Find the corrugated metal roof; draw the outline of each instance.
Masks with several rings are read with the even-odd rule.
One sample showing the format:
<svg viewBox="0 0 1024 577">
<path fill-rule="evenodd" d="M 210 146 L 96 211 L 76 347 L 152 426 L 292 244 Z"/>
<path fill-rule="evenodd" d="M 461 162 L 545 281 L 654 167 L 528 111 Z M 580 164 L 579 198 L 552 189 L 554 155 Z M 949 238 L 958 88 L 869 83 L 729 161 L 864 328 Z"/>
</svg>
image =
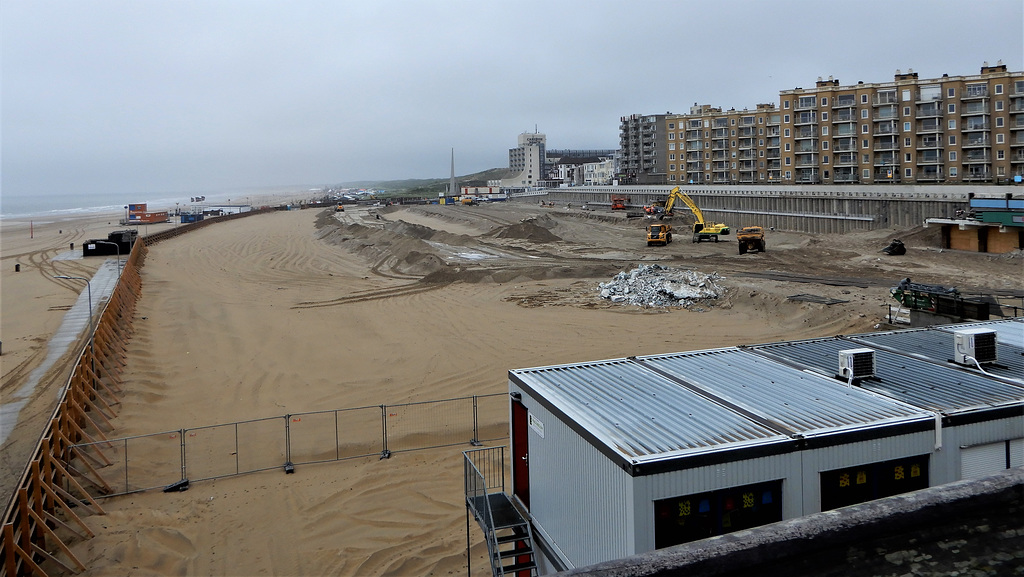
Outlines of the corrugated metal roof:
<svg viewBox="0 0 1024 577">
<path fill-rule="evenodd" d="M 783 365 L 755 354 L 736 349 L 717 350 L 646 357 L 642 360 L 764 418 L 777 422 L 803 436 L 811 436 L 896 422 L 904 422 L 910 417 L 928 418 L 930 413 L 893 400 L 879 397 L 831 379 Z"/>
<path fill-rule="evenodd" d="M 628 459 L 637 462 L 712 449 L 720 449 L 767 442 L 788 441 L 789 437 L 748 419 L 693 392 L 627 359 L 591 363 L 513 370 L 509 374 L 545 398 L 548 402 L 607 446 Z"/>
<path fill-rule="evenodd" d="M 948 414 L 997 406 L 1024 402 L 1024 388 L 1008 384 L 974 373 L 951 367 L 945 367 L 928 362 L 875 348 L 876 379 L 864 379 L 858 383 L 861 388 L 925 409 Z M 831 376 L 839 374 L 838 351 L 857 348 L 858 344 L 839 338 L 811 340 L 759 345 L 749 348 L 756 352 L 766 354 Z"/>
<path fill-rule="evenodd" d="M 1024 348 L 1024 318 L 996 321 L 978 322 L 972 323 L 948 325 L 943 325 L 935 328 L 938 330 L 950 332 L 964 328 L 982 328 L 995 331 L 997 334 L 997 341 L 1003 343 L 1021 348 Z"/>
<path fill-rule="evenodd" d="M 928 329 L 907 330 L 858 335 L 853 335 L 847 338 L 854 341 L 888 348 L 894 351 L 914 354 L 940 362 L 949 363 L 952 368 L 958 367 L 951 363 L 954 355 L 954 335 L 952 331 L 927 328 Z M 985 371 L 995 375 L 1024 381 L 1024 348 L 999 341 L 997 336 L 996 350 L 997 362 L 993 364 L 987 364 L 983 367 Z M 985 326 L 980 328 L 995 330 L 993 328 Z M 972 365 L 967 370 L 976 370 Z M 1014 323 L 1023 326 L 1024 323 Z"/>
</svg>

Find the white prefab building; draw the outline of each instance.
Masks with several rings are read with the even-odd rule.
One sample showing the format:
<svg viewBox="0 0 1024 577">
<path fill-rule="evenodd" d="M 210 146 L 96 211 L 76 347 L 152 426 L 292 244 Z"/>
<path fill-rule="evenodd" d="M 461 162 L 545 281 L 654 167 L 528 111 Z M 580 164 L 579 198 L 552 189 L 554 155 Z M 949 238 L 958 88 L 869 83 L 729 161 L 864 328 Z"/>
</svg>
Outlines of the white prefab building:
<svg viewBox="0 0 1024 577">
<path fill-rule="evenodd" d="M 1024 465 L 1024 384 L 983 370 L 895 350 L 899 347 L 872 343 L 870 335 L 864 335 L 599 361 L 510 371 L 512 496 L 531 522 L 536 561 L 541 574 L 606 561 L 698 539 Z M 858 360 L 846 372 L 839 367 L 843 357 Z M 1001 342 L 1020 358 L 1024 346 Z"/>
</svg>

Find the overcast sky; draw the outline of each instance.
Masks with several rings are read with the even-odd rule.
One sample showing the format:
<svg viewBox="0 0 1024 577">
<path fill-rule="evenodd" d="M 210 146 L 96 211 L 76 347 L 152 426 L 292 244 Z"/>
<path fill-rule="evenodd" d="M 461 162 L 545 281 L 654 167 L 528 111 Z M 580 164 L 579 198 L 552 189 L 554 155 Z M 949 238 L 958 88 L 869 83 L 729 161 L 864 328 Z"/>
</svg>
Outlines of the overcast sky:
<svg viewBox="0 0 1024 577">
<path fill-rule="evenodd" d="M 891 81 L 896 70 L 912 68 L 924 78 L 978 73 L 983 62 L 1003 61 L 1012 71 L 1024 70 L 1024 0 L 775 0 L 771 1 L 517 0 L 363 0 L 197 0 L 3 0 L 0 10 L 2 41 L 2 118 L 2 193 L 19 195 L 53 192 L 195 192 L 242 187 L 300 184 L 330 184 L 356 180 L 447 177 L 452 147 L 459 175 L 504 166 L 520 132 L 546 133 L 549 148 L 618 148 L 619 117 L 635 113 L 685 112 L 696 102 L 737 109 L 778 100 L 778 90 L 813 86 L 817 77 L 835 76 L 843 84 Z"/>
</svg>

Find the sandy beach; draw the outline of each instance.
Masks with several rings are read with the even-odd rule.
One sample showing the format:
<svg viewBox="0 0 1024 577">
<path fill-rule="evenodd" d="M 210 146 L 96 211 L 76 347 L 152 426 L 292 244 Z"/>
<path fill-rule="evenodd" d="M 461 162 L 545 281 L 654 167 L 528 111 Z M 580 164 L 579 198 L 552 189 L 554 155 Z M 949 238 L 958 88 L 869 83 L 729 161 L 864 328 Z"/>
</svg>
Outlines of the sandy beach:
<svg viewBox="0 0 1024 577">
<path fill-rule="evenodd" d="M 766 254 L 737 255 L 735 242 L 645 246 L 641 223 L 566 210 L 511 203 L 491 206 L 352 207 L 344 213 L 312 209 L 263 214 L 212 226 L 151 246 L 142 271 L 143 287 L 124 375 L 125 393 L 111 438 L 314 411 L 506 393 L 508 369 L 868 331 L 884 321 L 889 288 L 904 277 L 966 289 L 1020 289 L 1021 254 L 988 255 L 937 250 L 937 230 L 877 231 L 843 237 L 771 232 Z M 297 467 L 293 475 L 276 470 L 196 483 L 181 493 L 148 492 L 102 500 L 107 515 L 86 518 L 96 537 L 72 545 L 90 575 L 444 575 L 465 573 L 466 532 L 461 453 L 465 445 Z M 42 225 L 4 222 L 2 240 L 3 396 L 17 390 L 45 353 L 45 344 L 83 287 L 51 277 L 57 274 L 88 276 L 100 259 L 58 260 L 71 244 L 116 230 L 116 215 Z M 653 263 L 723 275 L 728 297 L 693 310 L 642 309 L 599 299 L 597 285 L 638 263 Z M 44 424 L 69 364 L 57 363 L 36 388 L 3 450 L 5 500 Z M 474 575 L 488 572 L 480 531 L 472 527 Z M 898 236 L 909 246 L 906 257 L 885 257 L 878 250 Z M 787 296 L 807 292 L 845 302 L 831 305 L 787 300 Z M 792 282 L 763 274 L 770 271 L 819 277 L 836 282 Z M 481 425 L 504 428 L 502 418 Z"/>
</svg>

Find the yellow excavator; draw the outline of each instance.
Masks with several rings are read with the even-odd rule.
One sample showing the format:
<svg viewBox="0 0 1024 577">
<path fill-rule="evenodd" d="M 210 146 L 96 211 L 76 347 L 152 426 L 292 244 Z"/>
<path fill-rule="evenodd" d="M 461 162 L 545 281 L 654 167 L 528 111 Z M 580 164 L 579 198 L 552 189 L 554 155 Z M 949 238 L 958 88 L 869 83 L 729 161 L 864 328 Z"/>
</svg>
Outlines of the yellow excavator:
<svg viewBox="0 0 1024 577">
<path fill-rule="evenodd" d="M 659 219 L 673 216 L 673 208 L 677 200 L 684 203 L 694 215 L 693 233 L 692 242 L 696 243 L 705 240 L 711 240 L 717 243 L 720 235 L 730 235 L 730 230 L 728 225 L 721 223 L 705 222 L 703 213 L 690 197 L 681 191 L 678 185 L 670 192 L 666 203 L 658 216 Z"/>
</svg>

